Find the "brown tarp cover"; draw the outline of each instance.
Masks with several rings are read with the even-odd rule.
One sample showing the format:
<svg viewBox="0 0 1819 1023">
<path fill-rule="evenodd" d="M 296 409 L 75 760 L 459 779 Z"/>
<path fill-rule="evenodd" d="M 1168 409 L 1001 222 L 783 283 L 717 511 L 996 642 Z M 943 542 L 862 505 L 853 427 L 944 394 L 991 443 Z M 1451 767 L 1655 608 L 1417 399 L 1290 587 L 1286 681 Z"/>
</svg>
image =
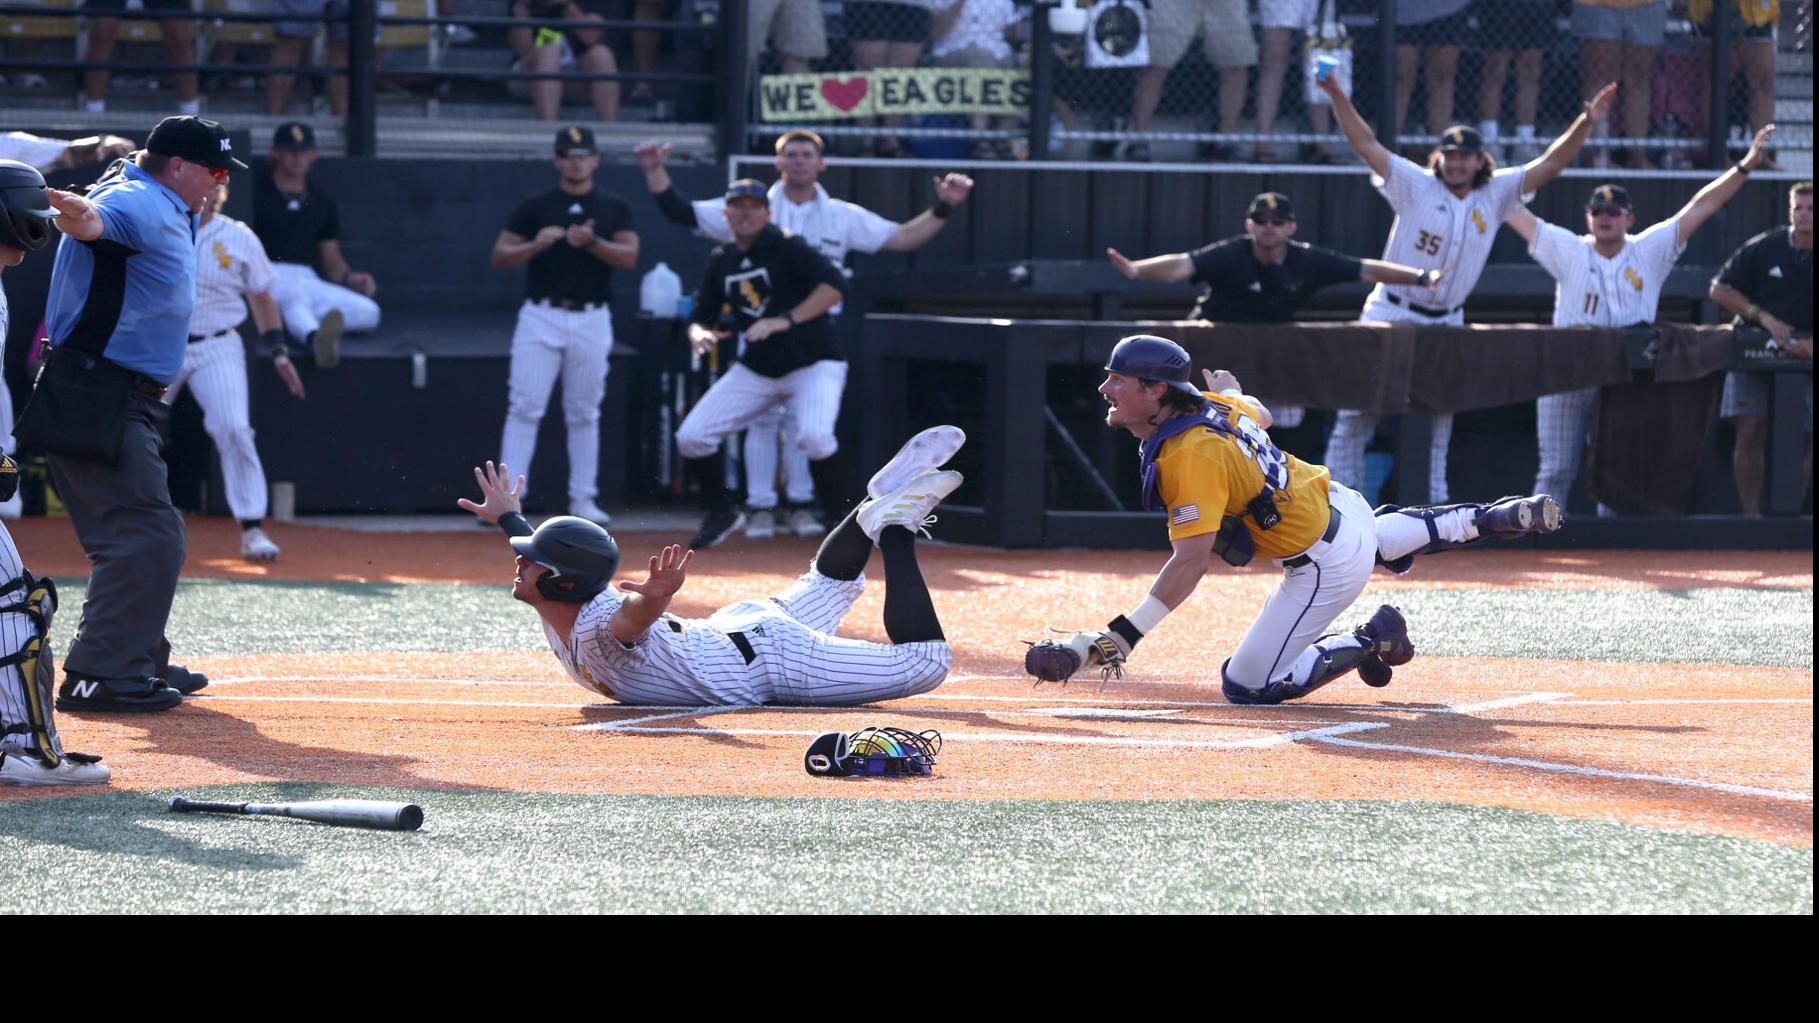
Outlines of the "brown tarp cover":
<svg viewBox="0 0 1819 1023">
<path fill-rule="evenodd" d="M 1601 391 L 1593 431 L 1593 443 L 1585 469 L 1588 494 L 1620 515 L 1677 515 L 1691 512 L 1697 471 L 1705 442 L 1715 422 L 1727 363 L 1733 351 L 1732 328 L 1658 323 L 1654 379 L 1606 387 Z"/>
</svg>

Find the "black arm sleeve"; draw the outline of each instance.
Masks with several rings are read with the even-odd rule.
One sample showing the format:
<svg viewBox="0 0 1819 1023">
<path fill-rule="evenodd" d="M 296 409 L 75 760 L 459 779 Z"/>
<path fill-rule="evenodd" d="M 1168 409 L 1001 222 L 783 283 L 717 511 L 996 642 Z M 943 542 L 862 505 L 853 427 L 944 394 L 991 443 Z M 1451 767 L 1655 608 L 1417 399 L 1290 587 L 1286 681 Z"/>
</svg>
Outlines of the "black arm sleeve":
<svg viewBox="0 0 1819 1023">
<path fill-rule="evenodd" d="M 507 537 L 512 538 L 531 535 L 534 531 L 523 514 L 514 512 L 501 515 L 497 523 Z"/>
<path fill-rule="evenodd" d="M 698 229 L 698 223 L 694 209 L 690 201 L 680 195 L 673 185 L 654 197 L 657 207 L 666 220 L 692 231 Z"/>
<path fill-rule="evenodd" d="M 700 285 L 695 293 L 690 321 L 705 327 L 715 327 L 720 316 L 721 306 L 725 300 L 723 271 L 720 266 L 719 249 L 709 260 Z"/>
</svg>

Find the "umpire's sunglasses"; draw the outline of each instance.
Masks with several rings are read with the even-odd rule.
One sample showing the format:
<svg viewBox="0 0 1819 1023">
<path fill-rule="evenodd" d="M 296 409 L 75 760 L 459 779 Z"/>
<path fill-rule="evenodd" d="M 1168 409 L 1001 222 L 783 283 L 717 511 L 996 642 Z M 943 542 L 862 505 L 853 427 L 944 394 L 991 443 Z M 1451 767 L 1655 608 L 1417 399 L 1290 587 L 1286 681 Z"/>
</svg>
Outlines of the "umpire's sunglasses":
<svg viewBox="0 0 1819 1023">
<path fill-rule="evenodd" d="M 1276 217 L 1251 217 L 1251 222 L 1260 226 L 1280 227 L 1292 223 L 1288 219 Z"/>
</svg>

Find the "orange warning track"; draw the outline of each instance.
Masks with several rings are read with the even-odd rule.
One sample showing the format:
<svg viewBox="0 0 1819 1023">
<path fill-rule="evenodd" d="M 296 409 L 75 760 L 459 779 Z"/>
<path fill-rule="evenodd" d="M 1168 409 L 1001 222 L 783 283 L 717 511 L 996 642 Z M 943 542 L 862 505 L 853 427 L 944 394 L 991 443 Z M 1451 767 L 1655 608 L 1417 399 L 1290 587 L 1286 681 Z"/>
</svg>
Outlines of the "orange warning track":
<svg viewBox="0 0 1819 1023">
<path fill-rule="evenodd" d="M 1693 672 L 1674 665 L 1419 656 L 1380 691 L 1344 680 L 1304 704 L 1250 709 L 1225 705 L 1206 667 L 1249 623 L 1218 606 L 1254 607 L 1276 582 L 1271 572 L 1254 570 L 1221 577 L 1218 599 L 1204 592 L 1143 648 L 1140 679 L 1034 690 L 1021 675 L 1017 639 L 1080 600 L 1093 612 L 1139 600 L 1161 553 L 996 551 L 926 546 L 922 560 L 956 652 L 956 674 L 935 694 L 870 710 L 618 708 L 567 681 L 546 653 L 263 655 L 191 660 L 219 680 L 200 697 L 161 716 L 64 715 L 70 746 L 105 753 L 122 789 L 275 780 L 520 791 L 947 798 L 1141 799 L 1209 798 L 1429 800 L 1506 807 L 1812 845 L 1812 674 L 1805 670 L 1743 666 Z M 240 563 L 231 522 L 190 520 L 190 577 L 501 582 L 510 577 L 509 561 L 495 533 L 377 534 L 276 525 L 286 559 L 270 569 Z M 1428 559 L 1407 583 L 1380 576 L 1373 586 L 1568 586 L 1580 588 L 1811 587 L 1813 562 L 1807 552 L 1549 553 L 1500 550 Z M 814 733 L 879 724 L 940 729 L 949 739 L 932 779 L 819 781 L 802 773 L 799 756 Z M 677 608 L 684 615 L 775 588 L 802 569 L 813 545 L 797 541 L 708 552 Z M 37 572 L 78 577 L 86 567 L 65 522 L 34 520 L 13 531 Z M 872 587 L 850 618 L 852 634 L 880 638 L 881 587 Z M 628 554 L 680 537 L 625 534 Z M 0 789 L 0 801 L 43 794 Z"/>
</svg>

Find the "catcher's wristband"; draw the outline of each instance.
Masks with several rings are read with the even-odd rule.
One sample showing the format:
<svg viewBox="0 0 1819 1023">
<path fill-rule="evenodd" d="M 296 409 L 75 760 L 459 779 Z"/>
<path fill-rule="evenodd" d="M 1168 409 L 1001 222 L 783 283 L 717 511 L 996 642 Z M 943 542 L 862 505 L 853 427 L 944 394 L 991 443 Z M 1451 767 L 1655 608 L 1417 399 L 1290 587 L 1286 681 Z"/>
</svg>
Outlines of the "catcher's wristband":
<svg viewBox="0 0 1819 1023">
<path fill-rule="evenodd" d="M 262 332 L 260 336 L 260 342 L 264 345 L 268 356 L 275 359 L 287 355 L 288 351 L 283 332 L 275 329 Z"/>
<path fill-rule="evenodd" d="M 1170 613 L 1170 609 L 1155 596 L 1149 595 L 1131 614 L 1118 616 L 1109 623 L 1108 630 L 1123 638 L 1129 648 L 1134 648 L 1144 635 L 1151 631 Z"/>
</svg>

